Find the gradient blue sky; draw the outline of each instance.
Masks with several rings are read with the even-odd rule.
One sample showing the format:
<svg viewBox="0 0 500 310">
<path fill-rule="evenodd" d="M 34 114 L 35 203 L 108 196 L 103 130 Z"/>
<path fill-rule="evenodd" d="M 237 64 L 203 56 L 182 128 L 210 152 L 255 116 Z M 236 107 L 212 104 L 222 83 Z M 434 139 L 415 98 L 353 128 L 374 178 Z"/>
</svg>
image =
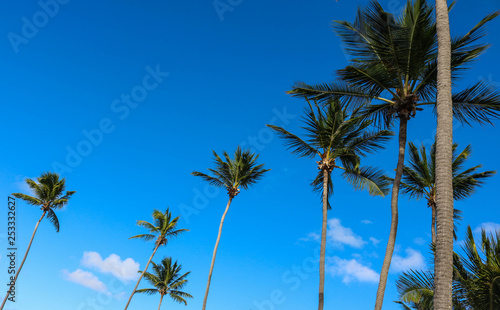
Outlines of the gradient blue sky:
<svg viewBox="0 0 500 310">
<path fill-rule="evenodd" d="M 321 204 L 308 184 L 317 172 L 315 161 L 293 157 L 264 125 L 272 122 L 293 132 L 300 132 L 303 103 L 284 94 L 297 81 L 314 83 L 332 80 L 332 72 L 348 63 L 338 39 L 329 26 L 332 20 L 353 20 L 358 6 L 368 1 L 302 1 L 222 0 L 215 3 L 230 5 L 218 13 L 212 1 L 94 1 L 61 0 L 58 8 L 49 7 L 52 16 L 45 20 L 37 1 L 11 1 L 4 3 L 0 15 L 3 111 L 1 115 L 0 196 L 5 205 L 0 213 L 0 284 L 5 288 L 8 276 L 5 244 L 7 197 L 12 192 L 26 191 L 25 177 L 33 178 L 57 166 L 67 180 L 67 189 L 77 191 L 67 208 L 58 212 L 62 230 L 57 234 L 47 220 L 42 222 L 18 283 L 17 302 L 6 307 L 12 310 L 43 309 L 113 310 L 122 309 L 133 286 L 136 269 L 144 267 L 154 245 L 127 238 L 145 231 L 135 225 L 136 220 L 150 220 L 153 209 L 169 209 L 181 217 L 180 226 L 191 230 L 158 251 L 155 262 L 167 255 L 179 260 L 185 270 L 191 272 L 186 290 L 196 297 L 186 307 L 164 299 L 164 309 L 200 309 L 214 243 L 227 196 L 224 190 L 217 191 L 189 174 L 194 170 L 203 171 L 212 166 L 212 150 L 232 152 L 238 144 L 252 147 L 271 171 L 255 187 L 237 196 L 227 216 L 218 254 L 207 308 L 221 310 L 311 309 L 317 306 L 318 277 L 316 252 L 321 222 Z M 390 223 L 390 199 L 371 197 L 365 192 L 355 192 L 334 173 L 335 186 L 330 221 L 325 309 L 370 309 L 373 305 Z M 396 253 L 387 288 L 384 310 L 399 309 L 392 301 L 398 299 L 394 283 L 400 269 L 429 267 L 430 213 L 423 201 L 414 202 L 402 197 Z M 464 211 L 459 237 L 467 225 L 496 227 L 500 214 L 495 198 L 500 182 L 496 175 L 472 197 L 455 205 Z M 463 127 L 456 121 L 455 139 L 461 148 L 472 143 L 471 165 L 484 164 L 484 169 L 498 170 L 496 129 L 492 126 Z M 500 20 L 489 23 L 486 41 L 492 45 L 457 88 L 484 78 L 499 86 Z M 498 0 L 458 1 L 451 15 L 452 34 L 464 33 L 485 15 L 500 8 Z M 18 200 L 19 257 L 23 254 L 41 211 Z M 431 145 L 435 131 L 435 117 L 426 110 L 409 123 L 409 141 Z M 396 164 L 396 140 L 392 140 L 384 150 L 365 161 L 391 172 Z M 156 308 L 160 297 L 135 296 L 129 309 Z M 397 12 L 405 2 L 399 0 L 381 0 L 388 11 Z M 24 25 L 35 18 L 36 29 Z M 94 145 L 85 134 L 93 133 Z M 135 99 L 127 105 L 127 95 Z"/>
</svg>

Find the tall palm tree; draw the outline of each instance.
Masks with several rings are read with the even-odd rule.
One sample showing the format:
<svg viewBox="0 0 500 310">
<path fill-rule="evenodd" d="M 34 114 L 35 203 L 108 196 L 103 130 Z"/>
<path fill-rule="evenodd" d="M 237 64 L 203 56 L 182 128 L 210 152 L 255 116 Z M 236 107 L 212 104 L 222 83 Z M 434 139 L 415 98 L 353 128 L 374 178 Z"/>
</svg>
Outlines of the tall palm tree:
<svg viewBox="0 0 500 310">
<path fill-rule="evenodd" d="M 436 149 L 436 145 L 433 143 L 429 155 L 424 145 L 418 149 L 416 145 L 409 141 L 409 165 L 404 167 L 401 185 L 402 193 L 417 199 L 423 198 L 427 201 L 427 205 L 431 208 L 432 214 L 431 228 L 432 242 L 436 244 Z M 472 195 L 478 186 L 479 187 L 484 183 L 484 179 L 492 176 L 497 171 L 491 171 L 477 172 L 483 166 L 479 165 L 466 169 L 463 167 L 471 153 L 471 146 L 469 145 L 460 153 L 457 152 L 458 145 L 454 143 L 453 150 L 452 172 L 453 196 L 454 200 L 462 200 Z M 455 221 L 460 219 L 460 211 L 454 208 L 454 217 Z M 454 237 L 456 238 L 455 229 L 454 230 Z"/>
<path fill-rule="evenodd" d="M 133 296 L 134 295 L 141 280 L 147 270 L 150 263 L 159 247 L 166 244 L 170 238 L 175 237 L 187 230 L 188 229 L 177 229 L 177 227 L 179 216 L 172 219 L 172 215 L 167 207 L 167 210 L 163 213 L 160 211 L 155 209 L 152 215 L 154 220 L 152 224 L 146 221 L 138 220 L 136 224 L 149 230 L 150 234 L 142 234 L 130 237 L 129 239 L 141 239 L 147 241 L 155 239 L 155 248 L 138 280 L 134 289 L 125 307 L 125 310 L 127 309 Z"/>
<path fill-rule="evenodd" d="M 48 220 L 53 224 L 57 232 L 59 232 L 59 222 L 55 212 L 53 211 L 60 209 L 66 205 L 71 197 L 77 191 L 65 191 L 65 178 L 59 179 L 59 174 L 50 172 L 45 172 L 39 177 L 38 177 L 36 182 L 28 178 L 25 181 L 35 196 L 19 193 L 13 193 L 12 195 L 17 198 L 21 199 L 32 205 L 37 206 L 43 211 L 42 215 L 36 224 L 35 228 L 22 261 L 18 269 L 13 282 L 15 284 L 27 257 L 39 225 L 43 218 L 47 216 Z M 2 302 L 0 309 L 3 309 L 10 293 L 10 289 Z"/>
<path fill-rule="evenodd" d="M 225 218 L 232 201 L 240 193 L 240 188 L 247 189 L 258 181 L 269 169 L 263 169 L 264 164 L 257 165 L 256 160 L 258 159 L 258 155 L 251 153 L 249 149 L 244 151 L 238 146 L 234 154 L 234 159 L 230 158 L 227 152 L 223 152 L 224 160 L 213 150 L 215 169 L 208 169 L 212 174 L 212 176 L 196 171 L 191 174 L 200 177 L 204 180 L 217 187 L 222 187 L 226 189 L 229 197 L 228 203 L 221 219 L 218 234 L 215 245 L 208 278 L 205 296 L 204 297 L 202 310 L 205 310 L 217 251 Z"/>
<path fill-rule="evenodd" d="M 447 0 L 436 0 L 436 28 L 438 45 L 437 66 L 437 88 L 436 105 L 437 119 L 436 142 L 437 147 L 436 156 L 436 203 L 438 207 L 437 214 L 437 233 L 439 237 L 436 241 L 435 271 L 436 279 L 435 310 L 448 310 L 452 308 L 453 244 L 453 213 L 454 209 L 453 204 L 452 157 L 453 135 L 453 105 L 451 60 L 452 56 L 451 39 Z"/>
<path fill-rule="evenodd" d="M 145 272 L 144 277 L 154 288 L 139 289 L 135 293 L 145 293 L 151 295 L 158 293 L 160 294 L 160 301 L 158 310 L 160 310 L 163 298 L 166 294 L 174 300 L 180 303 L 187 305 L 185 298 L 194 298 L 190 295 L 182 290 L 185 285 L 189 281 L 185 278 L 191 273 L 187 272 L 181 275 L 181 264 L 178 265 L 176 260 L 173 264 L 170 257 L 165 257 L 160 264 L 153 263 L 153 273 Z"/>
<path fill-rule="evenodd" d="M 435 106 L 437 86 L 437 55 L 436 24 L 433 18 L 433 8 L 424 0 L 409 1 L 399 17 L 384 11 L 377 1 L 373 0 L 366 8 L 359 9 L 355 22 L 335 21 L 335 30 L 347 47 L 346 51 L 352 58 L 349 65 L 345 68 L 337 71 L 338 81 L 316 85 L 299 83 L 288 93 L 292 95 L 312 99 L 325 103 L 336 97 L 349 106 L 365 106 L 365 114 L 376 121 L 376 124 L 391 127 L 395 120 L 399 121 L 398 159 L 391 197 L 391 227 L 378 288 L 375 309 L 381 310 L 389 269 L 396 240 L 398 221 L 398 199 L 406 146 L 408 121 L 426 106 Z M 500 114 L 500 94 L 483 80 L 453 95 L 453 114 L 460 122 L 468 124 L 474 122 L 489 123 L 491 118 L 498 118 Z M 485 17 L 465 35 L 455 37 L 451 43 L 452 56 L 451 61 L 452 78 L 456 80 L 467 65 L 487 49 L 488 45 L 477 42 L 485 35 L 484 30 L 486 23 L 498 16 L 498 11 Z"/>
<path fill-rule="evenodd" d="M 304 140 L 280 127 L 272 125 L 266 125 L 278 132 L 294 155 L 312 158 L 319 157 L 317 164 L 319 171 L 317 176 L 312 183 L 313 188 L 322 194 L 323 207 L 322 212 L 322 225 L 320 259 L 319 274 L 320 278 L 319 287 L 319 310 L 323 310 L 324 300 L 325 256 L 327 224 L 327 211 L 330 207 L 329 198 L 332 193 L 333 185 L 331 174 L 335 168 L 342 170 L 342 176 L 357 189 L 367 189 L 371 195 L 385 196 L 387 183 L 383 173 L 371 167 L 360 167 L 360 158 L 378 149 L 382 148 L 382 144 L 388 140 L 392 133 L 386 130 L 374 132 L 369 132 L 365 129 L 373 122 L 357 117 L 355 112 L 350 118 L 346 109 L 337 101 L 331 102 L 328 106 L 320 107 L 316 103 L 314 107 L 308 100 L 308 105 L 304 119 L 306 134 Z"/>
<path fill-rule="evenodd" d="M 476 244 L 470 225 L 466 233 L 466 239 L 461 247 L 463 254 L 453 254 L 453 273 L 452 302 L 454 310 L 491 310 L 500 308 L 500 230 L 488 235 L 483 228 L 481 232 L 481 244 Z M 435 279 L 433 271 L 425 271 L 411 270 L 402 274 L 397 281 L 397 286 L 401 304 L 406 303 L 408 308 L 423 310 L 433 310 L 437 301 L 435 297 Z"/>
</svg>

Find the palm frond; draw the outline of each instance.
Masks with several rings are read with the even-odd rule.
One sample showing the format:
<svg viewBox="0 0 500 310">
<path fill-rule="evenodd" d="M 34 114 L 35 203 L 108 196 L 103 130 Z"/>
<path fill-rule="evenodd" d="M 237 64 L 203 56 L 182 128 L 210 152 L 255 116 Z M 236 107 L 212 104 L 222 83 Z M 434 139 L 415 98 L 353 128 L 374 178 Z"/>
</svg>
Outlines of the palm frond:
<svg viewBox="0 0 500 310">
<path fill-rule="evenodd" d="M 193 176 L 197 176 L 202 178 L 202 179 L 210 184 L 210 185 L 218 187 L 223 187 L 226 185 L 218 179 L 216 178 L 200 172 L 195 171 L 191 173 Z"/>
<path fill-rule="evenodd" d="M 55 213 L 51 208 L 47 209 L 47 219 L 52 223 L 56 230 L 56 232 L 59 232 L 60 227 L 58 219 Z"/>
<path fill-rule="evenodd" d="M 415 305 L 419 309 L 433 309 L 434 283 L 434 275 L 430 272 L 411 270 L 402 274 L 397 281 L 396 284 L 401 301 Z"/>
<path fill-rule="evenodd" d="M 479 81 L 479 82 L 453 95 L 453 109 L 454 117 L 462 123 L 470 125 L 472 122 L 476 122 L 480 124 L 492 124 L 491 120 L 496 119 L 500 117 L 500 93 L 489 84 L 483 81 Z"/>
<path fill-rule="evenodd" d="M 145 241 L 149 241 L 155 239 L 156 237 L 155 235 L 151 234 L 139 234 L 141 235 L 136 235 L 128 238 L 131 239 L 140 239 Z"/>
<path fill-rule="evenodd" d="M 323 201 L 324 185 L 324 176 L 323 171 L 319 170 L 318 169 L 318 173 L 315 179 L 311 182 L 311 186 L 313 187 L 313 191 L 317 193 L 319 197 L 321 202 Z M 331 177 L 331 173 L 328 173 L 327 188 L 327 209 L 330 210 L 331 208 L 330 202 L 330 198 L 333 194 L 333 190 L 334 188 L 333 183 Z"/>
<path fill-rule="evenodd" d="M 357 169 L 345 169 L 342 175 L 355 189 L 359 189 L 368 190 L 369 194 L 373 196 L 381 196 L 383 197 L 388 194 L 391 183 L 385 175 L 385 174 L 382 170 L 372 167 L 367 166 Z"/>
<path fill-rule="evenodd" d="M 383 148 L 385 143 L 395 134 L 391 131 L 385 130 L 381 130 L 374 132 L 365 132 L 354 138 L 348 142 L 346 148 L 350 149 L 356 154 L 360 156 L 366 156 L 367 154 L 371 154 Z"/>
<path fill-rule="evenodd" d="M 333 100 L 340 100 L 342 104 L 355 108 L 366 104 L 375 99 L 380 99 L 377 97 L 372 95 L 368 92 L 358 87 L 353 86 L 341 81 L 334 81 L 334 82 L 311 85 L 299 82 L 294 85 L 291 91 L 286 92 L 294 97 L 299 97 L 308 99 L 312 99 L 320 103 L 326 104 Z"/>
<path fill-rule="evenodd" d="M 289 149 L 291 149 L 293 154 L 297 154 L 300 157 L 305 157 L 314 158 L 314 156 L 318 154 L 318 151 L 310 145 L 295 135 L 290 133 L 284 129 L 280 127 L 272 125 L 265 125 L 278 132 L 279 136 L 285 141 L 285 145 Z"/>
<path fill-rule="evenodd" d="M 153 295 L 158 293 L 158 290 L 157 289 L 147 288 L 145 289 L 139 289 L 134 292 L 137 293 L 144 293 L 149 295 Z"/>
<path fill-rule="evenodd" d="M 19 193 L 13 193 L 12 195 L 17 198 L 21 199 L 32 205 L 38 206 L 43 204 L 43 202 L 38 198 L 30 196 L 25 194 Z"/>
<path fill-rule="evenodd" d="M 145 228 L 151 232 L 155 232 L 159 230 L 159 227 L 149 222 L 143 220 L 139 220 L 136 222 L 136 226 L 137 225 Z"/>
</svg>

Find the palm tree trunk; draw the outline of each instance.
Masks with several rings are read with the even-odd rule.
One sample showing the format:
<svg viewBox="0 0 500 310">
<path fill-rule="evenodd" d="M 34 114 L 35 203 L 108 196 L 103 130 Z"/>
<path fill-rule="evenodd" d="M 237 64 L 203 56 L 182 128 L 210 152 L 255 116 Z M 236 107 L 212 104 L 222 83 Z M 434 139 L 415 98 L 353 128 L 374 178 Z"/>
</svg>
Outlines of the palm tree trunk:
<svg viewBox="0 0 500 310">
<path fill-rule="evenodd" d="M 27 248 L 26 252 L 20 265 L 15 276 L 14 281 L 14 286 L 16 282 L 20 272 L 24 264 L 27 257 L 33 241 L 39 225 L 42 220 L 44 217 L 47 211 L 44 211 L 41 217 L 37 223 Z M 1 306 L 0 309 L 1 310 L 3 309 L 6 302 L 10 293 L 10 289 L 8 292 L 7 290 L 7 294 L 3 301 Z"/>
<path fill-rule="evenodd" d="M 379 281 L 376 299 L 375 310 L 381 310 L 382 308 L 385 291 L 388 275 L 396 240 L 398 221 L 398 200 L 400 183 L 403 172 L 405 152 L 407 136 L 407 127 L 408 117 L 404 115 L 400 115 L 399 142 L 399 152 L 395 178 L 392 189 L 391 204 L 391 223 L 390 232 L 385 255 Z"/>
<path fill-rule="evenodd" d="M 226 208 L 221 219 L 220 225 L 216 242 L 214 249 L 209 273 L 208 278 L 207 284 L 206 291 L 204 298 L 202 309 L 205 310 L 209 291 L 211 280 L 211 278 L 214 266 L 217 250 L 221 235 L 223 224 L 227 213 L 233 198 L 232 196 L 229 196 L 229 200 L 227 204 Z"/>
<path fill-rule="evenodd" d="M 159 305 L 158 310 L 160 310 L 161 304 L 162 304 L 162 300 L 164 296 L 165 295 L 161 295 L 160 301 Z"/>
<path fill-rule="evenodd" d="M 323 168 L 323 200 L 322 221 L 321 244 L 320 255 L 319 278 L 319 301 L 318 310 L 323 310 L 324 304 L 324 293 L 325 271 L 325 260 L 326 246 L 327 224 L 327 218 L 328 196 L 328 185 L 329 173 L 327 169 Z"/>
<path fill-rule="evenodd" d="M 153 258 L 156 252 L 160 245 L 160 244 L 158 241 L 157 244 L 145 267 L 134 288 L 133 292 L 132 292 L 126 305 L 124 310 L 126 310 L 127 309 L 129 305 L 131 300 L 135 293 L 142 278 L 147 270 L 149 265 Z"/>
<path fill-rule="evenodd" d="M 435 246 L 436 242 L 436 206 L 435 202 L 433 202 L 431 203 L 432 215 L 432 223 L 431 232 L 432 238 L 432 242 Z"/>
<path fill-rule="evenodd" d="M 451 42 L 447 0 L 436 0 L 436 20 L 438 47 L 437 94 L 437 109 L 436 158 L 436 207 L 437 211 L 436 218 L 437 223 L 436 240 L 434 309 L 439 310 L 452 310 L 453 247 L 453 196 L 452 173 L 453 115 L 451 80 Z"/>
</svg>

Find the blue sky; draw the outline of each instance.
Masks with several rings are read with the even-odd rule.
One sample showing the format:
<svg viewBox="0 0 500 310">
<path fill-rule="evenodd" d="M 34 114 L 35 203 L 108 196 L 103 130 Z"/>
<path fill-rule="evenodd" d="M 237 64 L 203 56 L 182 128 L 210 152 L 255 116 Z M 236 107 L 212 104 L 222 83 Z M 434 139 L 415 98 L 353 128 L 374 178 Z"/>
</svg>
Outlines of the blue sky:
<svg viewBox="0 0 500 310">
<path fill-rule="evenodd" d="M 224 190 L 215 190 L 190 174 L 193 170 L 203 171 L 212 166 L 212 150 L 232 152 L 239 144 L 260 152 L 259 160 L 272 170 L 255 187 L 236 196 L 226 219 L 209 295 L 208 308 L 217 310 L 304 309 L 317 306 L 317 239 L 321 223 L 321 201 L 308 185 L 316 173 L 316 162 L 292 156 L 264 124 L 273 123 L 294 132 L 300 132 L 303 103 L 285 94 L 297 80 L 314 83 L 332 80 L 332 72 L 348 64 L 339 40 L 329 27 L 332 20 L 353 20 L 357 7 L 368 1 L 263 1 L 259 0 L 183 1 L 96 1 L 58 0 L 43 0 L 10 2 L 2 8 L 0 21 L 2 68 L 1 80 L 4 110 L 0 117 L 3 150 L 0 156 L 0 194 L 6 206 L 0 214 L 0 280 L 7 283 L 7 265 L 5 244 L 7 197 L 11 192 L 26 192 L 25 177 L 35 178 L 45 171 L 58 169 L 67 180 L 67 189 L 77 191 L 69 205 L 58 213 L 62 231 L 57 234 L 48 221 L 43 220 L 18 282 L 16 303 L 6 307 L 12 310 L 35 309 L 122 309 L 134 285 L 135 271 L 144 267 L 154 245 L 127 238 L 145 231 L 135 225 L 137 220 L 151 220 L 152 210 L 169 208 L 174 215 L 181 215 L 180 226 L 191 230 L 158 251 L 154 261 L 170 255 L 191 272 L 186 290 L 195 297 L 186 307 L 165 299 L 167 309 L 200 309 L 215 239 L 227 196 Z M 390 223 L 390 199 L 369 196 L 366 192 L 355 192 L 334 172 L 335 192 L 329 217 L 329 237 L 325 308 L 366 309 L 373 306 Z M 423 202 L 401 198 L 397 247 L 387 288 L 384 309 L 396 309 L 397 294 L 394 283 L 399 271 L 409 268 L 429 267 L 430 213 Z M 500 212 L 493 200 L 500 182 L 496 175 L 470 198 L 455 205 L 464 212 L 459 237 L 468 225 L 498 227 Z M 483 164 L 486 170 L 499 170 L 494 126 L 465 127 L 455 122 L 454 138 L 461 148 L 472 143 L 471 165 Z M 472 84 L 483 77 L 499 86 L 500 20 L 488 24 L 490 48 L 456 87 Z M 482 0 L 481 4 L 460 0 L 450 15 L 452 34 L 464 33 L 485 15 L 500 8 L 497 0 Z M 41 211 L 17 200 L 18 256 L 22 256 Z M 435 131 L 435 117 L 425 110 L 409 123 L 409 141 L 431 145 Z M 396 139 L 392 139 L 384 150 L 365 161 L 391 172 L 396 164 Z M 128 309 L 157 307 L 159 297 L 137 295 Z M 397 12 L 405 2 L 398 0 L 381 0 L 388 11 Z"/>
</svg>

